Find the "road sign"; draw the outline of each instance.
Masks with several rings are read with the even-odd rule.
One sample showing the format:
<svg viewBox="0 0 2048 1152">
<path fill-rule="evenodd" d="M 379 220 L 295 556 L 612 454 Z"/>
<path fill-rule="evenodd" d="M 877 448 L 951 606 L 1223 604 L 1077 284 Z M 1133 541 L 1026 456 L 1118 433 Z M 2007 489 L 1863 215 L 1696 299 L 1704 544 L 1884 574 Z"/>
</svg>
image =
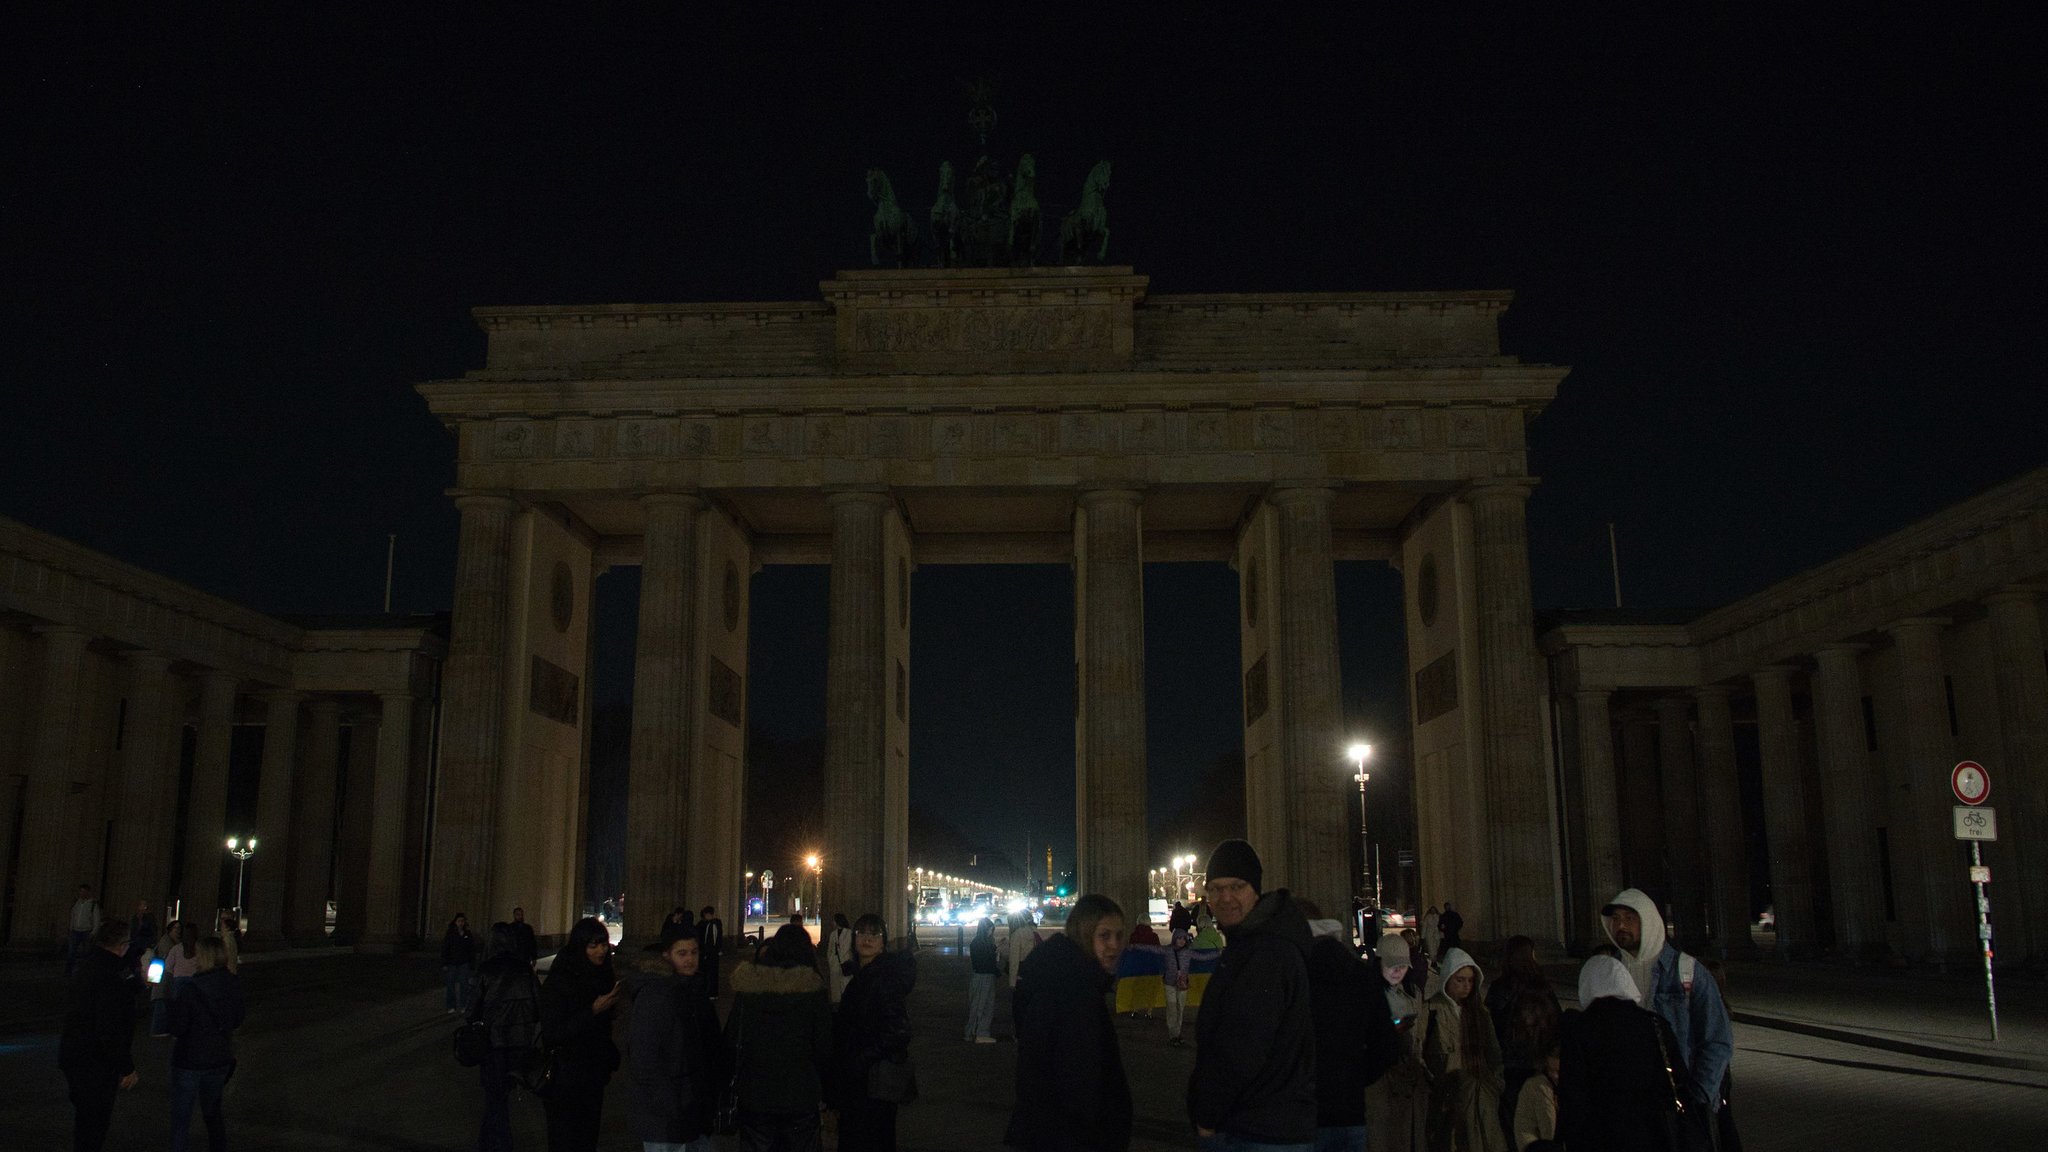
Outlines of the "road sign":
<svg viewBox="0 0 2048 1152">
<path fill-rule="evenodd" d="M 1966 805 L 1980 805 L 1989 797 L 1990 783 L 1988 774 L 1981 764 L 1966 760 L 1955 764 L 1951 775 L 1952 790 L 1959 801 Z"/>
<path fill-rule="evenodd" d="M 1954 823 L 1954 835 L 1956 839 L 1967 841 L 1994 841 L 1998 840 L 1995 809 L 1987 807 L 1953 806 L 1952 810 Z"/>
</svg>

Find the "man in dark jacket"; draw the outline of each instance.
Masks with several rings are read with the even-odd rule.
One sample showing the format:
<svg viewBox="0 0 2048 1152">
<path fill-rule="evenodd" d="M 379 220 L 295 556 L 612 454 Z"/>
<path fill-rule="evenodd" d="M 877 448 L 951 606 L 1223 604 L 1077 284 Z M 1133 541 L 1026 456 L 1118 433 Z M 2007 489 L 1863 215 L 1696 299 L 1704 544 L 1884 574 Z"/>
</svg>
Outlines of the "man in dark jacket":
<svg viewBox="0 0 2048 1152">
<path fill-rule="evenodd" d="M 1197 1024 L 1197 1060 L 1188 1088 L 1187 1107 L 1200 1137 L 1207 1141 L 1219 1134 L 1244 1142 L 1308 1148 L 1316 1129 L 1315 1049 L 1307 961 L 1312 939 L 1306 921 L 1285 889 L 1262 892 L 1262 865 L 1253 847 L 1240 839 L 1220 843 L 1207 864 L 1207 894 L 1216 920 L 1228 943 L 1207 986 Z"/>
<path fill-rule="evenodd" d="M 1452 949 L 1462 947 L 1462 936 L 1463 918 L 1447 899 L 1439 920 L 1442 945 L 1442 952 L 1446 954 Z"/>
<path fill-rule="evenodd" d="M 117 1091 L 132 1089 L 138 1081 L 131 1054 L 137 981 L 133 967 L 124 960 L 130 925 L 116 920 L 99 924 L 72 974 L 59 1049 L 59 1065 L 67 1080 L 75 1114 L 74 1148 L 96 1152 L 104 1146 Z"/>
<path fill-rule="evenodd" d="M 702 908 L 696 924 L 696 935 L 700 945 L 700 981 L 706 996 L 715 999 L 719 996 L 720 957 L 722 953 L 724 927 L 713 906 L 707 905 Z"/>
<path fill-rule="evenodd" d="M 1322 919 L 1317 908 L 1305 900 L 1296 903 L 1314 935 L 1307 959 L 1315 1044 L 1316 1123 L 1318 1148 L 1363 1149 L 1367 1146 L 1365 1090 L 1401 1058 L 1402 1047 L 1384 991 L 1386 986 L 1343 936 L 1346 927 L 1338 921 Z"/>
<path fill-rule="evenodd" d="M 526 920 L 523 907 L 514 907 L 512 911 L 512 920 L 509 925 L 512 941 L 512 952 L 530 968 L 537 962 L 538 956 L 537 938 L 534 929 Z"/>
</svg>

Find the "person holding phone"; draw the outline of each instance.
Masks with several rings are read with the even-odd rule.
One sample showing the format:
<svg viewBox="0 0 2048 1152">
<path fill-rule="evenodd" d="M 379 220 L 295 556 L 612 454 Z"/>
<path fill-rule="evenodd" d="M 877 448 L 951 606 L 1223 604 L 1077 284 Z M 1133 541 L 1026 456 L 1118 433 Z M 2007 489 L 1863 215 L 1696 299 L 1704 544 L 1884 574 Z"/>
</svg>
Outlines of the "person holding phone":
<svg viewBox="0 0 2048 1152">
<path fill-rule="evenodd" d="M 1399 1057 L 1394 1065 L 1367 1086 L 1365 1094 L 1369 1147 L 1375 1152 L 1422 1152 L 1427 1146 L 1429 1078 L 1422 1056 L 1423 1030 L 1417 1025 L 1424 1004 L 1408 982 L 1414 957 L 1413 943 L 1402 934 L 1388 933 L 1379 939 L 1370 968 L 1378 978 L 1395 1031 L 1400 1040 Z"/>
<path fill-rule="evenodd" d="M 613 967 L 608 928 L 597 918 L 578 920 L 554 960 L 540 994 L 542 1040 L 551 1053 L 554 1072 L 545 1102 L 550 1152 L 595 1152 L 606 1084 L 620 1065 L 620 1055 L 612 1036 L 612 1024 L 621 986 Z"/>
</svg>

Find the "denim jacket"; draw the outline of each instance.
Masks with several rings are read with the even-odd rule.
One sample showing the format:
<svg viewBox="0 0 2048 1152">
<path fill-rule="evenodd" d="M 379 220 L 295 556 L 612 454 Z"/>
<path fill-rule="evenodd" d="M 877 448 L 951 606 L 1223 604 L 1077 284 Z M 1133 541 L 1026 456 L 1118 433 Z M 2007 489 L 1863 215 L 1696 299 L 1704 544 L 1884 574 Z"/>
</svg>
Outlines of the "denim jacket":
<svg viewBox="0 0 2048 1152">
<path fill-rule="evenodd" d="M 1705 1102 L 1710 1112 L 1719 1108 L 1721 1083 L 1732 1059 L 1733 1046 L 1731 1021 L 1713 975 L 1697 964 L 1690 991 L 1682 985 L 1680 973 L 1680 950 L 1667 943 L 1653 966 L 1649 1006 L 1670 1025 L 1680 1050 L 1678 1054 L 1687 1067 L 1695 1100 Z"/>
</svg>

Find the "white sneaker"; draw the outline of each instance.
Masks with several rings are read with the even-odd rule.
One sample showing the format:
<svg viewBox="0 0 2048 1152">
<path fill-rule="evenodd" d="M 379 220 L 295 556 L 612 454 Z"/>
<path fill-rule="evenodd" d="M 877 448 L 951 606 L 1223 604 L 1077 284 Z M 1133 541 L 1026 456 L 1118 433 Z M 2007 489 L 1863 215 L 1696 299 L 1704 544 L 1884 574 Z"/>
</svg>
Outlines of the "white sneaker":
<svg viewBox="0 0 2048 1152">
<path fill-rule="evenodd" d="M 975 1037 L 974 1043 L 979 1044 L 994 1044 L 998 1042 L 993 1037 L 987 1036 Z"/>
</svg>

